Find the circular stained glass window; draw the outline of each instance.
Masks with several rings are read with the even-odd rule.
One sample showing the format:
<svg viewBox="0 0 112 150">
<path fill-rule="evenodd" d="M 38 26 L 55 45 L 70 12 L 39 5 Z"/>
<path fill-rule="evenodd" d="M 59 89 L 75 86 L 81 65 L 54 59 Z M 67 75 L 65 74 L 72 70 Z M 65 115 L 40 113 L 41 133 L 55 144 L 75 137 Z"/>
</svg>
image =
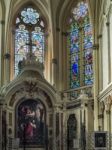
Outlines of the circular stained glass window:
<svg viewBox="0 0 112 150">
<path fill-rule="evenodd" d="M 36 24 L 38 20 L 39 16 L 39 13 L 35 12 L 37 11 L 32 8 L 27 8 L 27 10 L 23 10 L 21 13 L 22 19 L 23 17 L 23 22 L 27 24 L 31 23 L 32 24 Z"/>
<path fill-rule="evenodd" d="M 87 3 L 81 2 L 82 3 L 78 3 L 77 7 L 73 9 L 72 13 L 73 13 L 75 20 L 78 20 L 85 17 L 88 11 L 88 7 Z"/>
</svg>

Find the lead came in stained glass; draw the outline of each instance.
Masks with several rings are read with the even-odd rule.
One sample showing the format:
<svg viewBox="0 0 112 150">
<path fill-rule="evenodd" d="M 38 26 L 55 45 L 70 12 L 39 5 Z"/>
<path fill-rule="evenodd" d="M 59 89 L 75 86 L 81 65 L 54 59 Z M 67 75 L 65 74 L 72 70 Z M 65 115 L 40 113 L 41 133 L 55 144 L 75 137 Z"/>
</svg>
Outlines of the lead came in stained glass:
<svg viewBox="0 0 112 150">
<path fill-rule="evenodd" d="M 88 5 L 86 3 L 82 2 L 78 3 L 78 6 L 77 7 L 73 9 L 73 12 L 75 20 L 78 20 L 85 17 L 87 15 L 88 9 Z"/>
<path fill-rule="evenodd" d="M 70 74 L 70 87 L 73 88 L 78 87 L 80 86 L 79 77 L 80 72 L 79 69 L 79 55 L 78 57 L 79 53 L 78 55 L 79 51 L 79 31 L 77 23 L 71 25 L 70 36 L 70 40 L 69 38 L 70 42 L 70 59 L 71 57 L 70 64 L 70 69 L 71 67 L 70 71 L 71 69 Z"/>
<path fill-rule="evenodd" d="M 90 24 L 86 24 L 84 27 L 84 35 L 85 33 L 84 42 L 84 49 L 87 49 L 92 47 L 92 26 L 91 28 Z"/>
<path fill-rule="evenodd" d="M 27 47 L 26 43 L 29 43 L 29 34 L 27 30 L 25 30 L 25 26 L 24 25 L 20 25 L 19 28 L 20 29 L 16 29 L 15 36 L 15 75 L 17 75 L 19 70 L 18 71 L 18 66 L 19 60 L 20 62 L 23 58 L 24 56 L 25 58 L 27 51 L 28 53 L 28 45 Z"/>
<path fill-rule="evenodd" d="M 36 24 L 37 22 L 38 17 L 39 19 L 39 14 L 36 12 L 37 11 L 32 8 L 27 8 L 27 10 L 23 10 L 21 13 L 21 15 L 23 18 L 23 22 L 27 24 L 31 23 L 32 24 Z"/>
<path fill-rule="evenodd" d="M 90 65 L 85 65 L 85 85 L 89 85 L 93 84 L 93 71 L 92 64 L 88 64 Z"/>
<path fill-rule="evenodd" d="M 85 53 L 84 51 L 85 55 L 85 58 L 84 56 L 85 62 L 85 85 L 89 85 L 93 84 L 93 73 L 92 62 L 93 64 L 92 59 L 92 49 L 91 49 L 93 44 L 92 43 L 92 27 L 89 22 L 88 18 L 86 17 L 84 21 L 84 49 Z"/>
<path fill-rule="evenodd" d="M 73 17 L 71 23 L 69 20 L 70 26 L 70 34 L 68 38 L 69 39 L 68 46 L 70 54 L 70 88 L 74 88 L 85 85 L 89 85 L 93 84 L 93 68 L 92 51 L 93 42 L 92 33 L 92 27 L 89 20 L 88 11 L 88 7 L 87 3 L 81 2 L 79 3 L 78 3 L 77 7 L 74 8 L 72 12 L 73 13 Z M 79 73 L 84 73 L 84 75 Z M 81 83 L 80 81 L 81 79 Z"/>
<path fill-rule="evenodd" d="M 32 43 L 36 46 L 33 46 L 33 51 L 35 54 L 36 57 L 37 55 L 37 60 L 40 60 L 38 61 L 43 62 L 44 53 L 43 48 L 44 50 L 44 36 L 42 31 L 41 33 L 41 29 L 42 28 L 38 27 L 34 29 L 36 30 L 32 32 Z"/>
<path fill-rule="evenodd" d="M 20 65 L 22 60 L 26 57 L 26 54 L 30 51 L 34 52 L 35 56 L 36 56 L 38 61 L 42 63 L 44 63 L 44 46 L 45 42 L 44 35 L 44 29 L 45 25 L 43 20 L 40 18 L 39 14 L 36 10 L 31 7 L 26 7 L 28 8 L 25 8 L 19 13 L 15 21 L 16 22 L 15 37 L 15 65 L 14 63 L 15 76 L 17 76 L 20 71 L 20 69 L 18 69 Z"/>
</svg>

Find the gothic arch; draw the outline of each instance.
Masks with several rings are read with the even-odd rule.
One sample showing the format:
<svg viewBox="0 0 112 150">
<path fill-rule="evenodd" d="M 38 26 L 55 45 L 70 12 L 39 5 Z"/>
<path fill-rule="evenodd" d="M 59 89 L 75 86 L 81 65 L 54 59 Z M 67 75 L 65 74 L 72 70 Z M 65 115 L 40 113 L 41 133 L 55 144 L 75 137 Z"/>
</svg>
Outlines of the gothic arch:
<svg viewBox="0 0 112 150">
<path fill-rule="evenodd" d="M 69 22 L 68 24 L 70 18 L 74 16 L 71 13 L 72 9 L 76 6 L 77 6 L 77 5 L 79 1 L 77 1 L 73 2 L 75 1 L 68 2 L 70 1 L 66 1 L 63 6 L 63 4 L 61 4 L 62 7 L 61 10 L 59 6 L 58 9 L 60 10 L 57 10 L 56 18 L 57 24 L 57 29 L 58 27 L 57 32 L 59 33 L 57 33 L 60 39 L 60 41 L 59 41 L 61 46 L 58 48 L 62 48 L 59 51 L 59 56 L 62 57 L 63 57 L 61 64 L 62 64 L 62 68 L 61 69 L 63 70 L 61 74 L 62 77 L 63 75 L 62 81 L 63 81 L 63 87 L 64 89 L 68 89 L 68 82 L 64 82 L 65 81 L 67 81 L 67 79 L 69 75 L 70 74 L 65 73 L 67 74 L 63 74 L 63 72 L 65 72 L 69 67 L 68 61 L 62 61 L 65 60 L 69 60 L 69 56 L 67 50 L 67 35 L 68 35 L 67 31 L 70 25 L 69 26 Z M 91 13 L 89 8 L 90 8 L 91 3 L 89 2 L 88 1 L 89 9 L 88 7 L 90 21 L 93 25 L 93 17 L 95 16 L 91 16 L 94 14 L 92 13 Z M 93 28 L 93 35 L 94 33 L 94 26 Z"/>
<path fill-rule="evenodd" d="M 9 12 L 9 20 L 8 18 L 9 24 L 7 24 L 7 34 L 6 45 L 5 49 L 7 49 L 7 53 L 9 53 L 11 57 L 8 59 L 10 59 L 10 63 L 7 65 L 11 65 L 8 67 L 11 69 L 7 71 L 9 71 L 9 75 L 6 75 L 9 77 L 7 77 L 9 81 L 13 79 L 13 72 L 11 70 L 13 69 L 13 65 L 12 65 L 14 61 L 14 51 L 13 53 L 14 49 L 14 41 L 13 43 L 14 35 L 14 20 L 16 16 L 19 11 L 20 10 L 25 6 L 27 6 L 29 4 L 33 5 L 38 11 L 42 17 L 45 23 L 45 32 L 46 40 L 45 38 L 47 44 L 45 45 L 46 53 L 45 51 L 45 56 L 46 58 L 49 57 L 48 54 L 49 44 L 48 46 L 50 37 L 48 37 L 49 31 L 50 22 L 49 21 L 49 16 L 47 8 L 47 6 L 44 6 L 44 4 L 42 2 L 33 0 L 32 2 L 28 0 L 26 1 L 22 1 L 22 0 L 18 2 L 20 3 L 14 3 L 14 1 L 12 1 L 10 8 L 11 6 L 11 8 Z M 49 62 L 45 62 L 45 66 L 50 66 Z M 46 70 L 45 69 L 45 73 L 46 75 L 46 71 L 48 72 L 48 70 Z M 7 68 L 7 66 L 4 67 Z M 7 70 L 6 68 L 5 70 Z"/>
</svg>

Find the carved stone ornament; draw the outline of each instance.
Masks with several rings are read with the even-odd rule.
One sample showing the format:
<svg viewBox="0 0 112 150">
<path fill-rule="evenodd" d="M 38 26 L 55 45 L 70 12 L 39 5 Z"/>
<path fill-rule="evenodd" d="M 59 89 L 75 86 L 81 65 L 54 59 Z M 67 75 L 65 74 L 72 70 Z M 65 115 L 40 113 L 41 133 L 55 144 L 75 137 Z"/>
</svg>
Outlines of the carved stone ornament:
<svg viewBox="0 0 112 150">
<path fill-rule="evenodd" d="M 110 95 L 109 95 L 106 100 L 105 103 L 105 109 L 106 111 L 110 111 L 110 110 L 112 103 L 112 96 Z"/>
<path fill-rule="evenodd" d="M 105 107 L 103 100 L 101 103 L 100 101 L 100 110 L 102 114 L 103 114 Z"/>
<path fill-rule="evenodd" d="M 11 101 L 10 99 L 9 106 L 11 106 L 11 108 L 14 104 L 16 102 L 24 98 L 25 99 L 36 99 L 40 97 L 41 97 L 42 100 L 45 100 L 48 106 L 48 107 L 52 107 L 52 103 L 50 98 L 47 93 L 40 88 L 38 86 L 36 78 L 26 78 L 26 81 L 25 79 L 24 83 L 20 89 L 15 92 L 12 96 Z"/>
</svg>

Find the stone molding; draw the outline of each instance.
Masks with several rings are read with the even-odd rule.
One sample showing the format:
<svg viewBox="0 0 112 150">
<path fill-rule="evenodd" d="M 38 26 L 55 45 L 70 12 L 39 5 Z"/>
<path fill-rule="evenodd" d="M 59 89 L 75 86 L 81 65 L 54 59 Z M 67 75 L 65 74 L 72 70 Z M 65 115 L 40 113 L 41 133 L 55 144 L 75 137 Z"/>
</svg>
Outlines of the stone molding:
<svg viewBox="0 0 112 150">
<path fill-rule="evenodd" d="M 98 96 L 98 99 L 101 103 L 101 101 L 105 101 L 106 98 L 110 95 L 112 95 L 112 84 L 110 84 L 106 89 L 100 92 Z"/>
</svg>

